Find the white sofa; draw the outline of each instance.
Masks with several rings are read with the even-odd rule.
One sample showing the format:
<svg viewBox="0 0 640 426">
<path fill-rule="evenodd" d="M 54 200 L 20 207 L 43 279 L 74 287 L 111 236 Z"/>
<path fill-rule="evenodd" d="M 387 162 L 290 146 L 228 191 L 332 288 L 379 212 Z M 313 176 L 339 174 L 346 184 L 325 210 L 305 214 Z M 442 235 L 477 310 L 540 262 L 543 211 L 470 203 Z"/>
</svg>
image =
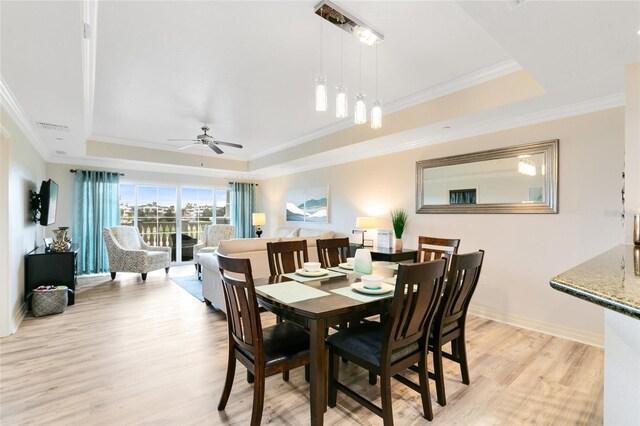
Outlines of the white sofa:
<svg viewBox="0 0 640 426">
<path fill-rule="evenodd" d="M 317 238 L 324 239 L 332 238 L 336 235 L 333 231 L 313 230 L 305 230 L 304 237 L 285 237 L 238 239 L 220 241 L 218 248 L 216 253 L 200 255 L 200 263 L 202 267 L 202 289 L 205 302 L 212 305 L 217 309 L 226 312 L 224 296 L 220 280 L 218 264 L 216 254 L 217 252 L 235 258 L 250 258 L 253 278 L 268 277 L 270 274 L 266 246 L 267 242 L 288 241 L 302 239 L 307 239 L 309 261 L 318 261 L 316 242 Z M 313 232 L 313 236 L 306 235 Z"/>
</svg>

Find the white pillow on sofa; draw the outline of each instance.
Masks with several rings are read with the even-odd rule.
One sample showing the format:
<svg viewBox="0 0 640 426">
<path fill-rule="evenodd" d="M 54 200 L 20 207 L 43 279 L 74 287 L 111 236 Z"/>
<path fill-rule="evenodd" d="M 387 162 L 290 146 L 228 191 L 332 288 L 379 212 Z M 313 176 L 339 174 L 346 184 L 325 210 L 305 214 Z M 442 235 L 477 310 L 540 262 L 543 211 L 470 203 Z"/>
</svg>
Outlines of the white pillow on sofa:
<svg viewBox="0 0 640 426">
<path fill-rule="evenodd" d="M 297 237 L 300 229 L 298 228 L 279 228 L 276 232 L 274 236 L 275 237 L 286 237 L 284 238 L 293 237 Z"/>
<path fill-rule="evenodd" d="M 329 231 L 321 229 L 304 228 L 300 228 L 297 237 L 313 237 L 332 238 L 335 233 L 333 231 Z"/>
</svg>

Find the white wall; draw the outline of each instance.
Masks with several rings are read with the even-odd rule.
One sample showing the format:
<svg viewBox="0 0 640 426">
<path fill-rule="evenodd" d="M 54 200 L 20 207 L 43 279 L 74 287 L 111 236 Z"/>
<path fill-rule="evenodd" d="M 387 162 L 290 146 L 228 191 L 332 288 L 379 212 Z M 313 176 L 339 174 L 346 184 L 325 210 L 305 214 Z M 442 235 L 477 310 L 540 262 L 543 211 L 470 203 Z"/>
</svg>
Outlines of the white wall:
<svg viewBox="0 0 640 426">
<path fill-rule="evenodd" d="M 168 185 L 173 185 L 212 186 L 222 188 L 227 188 L 230 180 L 226 179 L 191 175 L 140 171 L 135 170 L 92 167 L 65 164 L 47 163 L 47 176 L 57 182 L 59 186 L 58 202 L 56 223 L 48 227 L 46 231 L 48 235 L 52 234 L 51 230 L 63 226 L 73 226 L 73 196 L 75 175 L 68 170 L 73 169 L 108 170 L 117 171 L 126 174 L 120 178 L 120 182 L 135 182 Z"/>
<path fill-rule="evenodd" d="M 524 127 L 394 154 L 262 181 L 262 199 L 267 218 L 266 235 L 277 227 L 295 225 L 286 223 L 284 217 L 284 194 L 288 189 L 309 186 L 330 185 L 330 225 L 304 225 L 332 229 L 349 234 L 354 227 L 356 216 L 378 216 L 381 226 L 390 228 L 389 209 L 403 208 L 410 212 L 408 228 L 403 238 L 405 247 L 416 248 L 418 235 L 461 238 L 461 253 L 485 248 L 486 254 L 482 277 L 472 304 L 473 310 L 486 316 L 578 340 L 601 345 L 603 330 L 603 309 L 551 289 L 548 282 L 553 276 L 622 242 L 623 238 L 620 216 L 621 200 L 620 196 L 624 141 L 624 108 L 608 110 Z M 559 214 L 525 214 L 412 214 L 415 210 L 415 161 L 540 141 L 559 138 Z"/>
<path fill-rule="evenodd" d="M 43 228 L 30 219 L 29 204 L 29 190 L 39 191 L 41 183 L 45 178 L 45 162 L 8 114 L 3 109 L 0 114 L 0 120 L 3 130 L 3 143 L 10 146 L 8 151 L 3 150 L 4 155 L 9 154 L 8 198 L 0 202 L 8 204 L 8 240 L 0 242 L 7 245 L 9 249 L 5 261 L 8 266 L 8 282 L 0 282 L 0 286 L 4 287 L 3 295 L 7 294 L 9 303 L 3 303 L 3 308 L 8 306 L 9 312 L 2 319 L 9 322 L 3 325 L 3 334 L 14 333 L 25 314 L 24 293 L 24 255 L 42 244 Z"/>
</svg>

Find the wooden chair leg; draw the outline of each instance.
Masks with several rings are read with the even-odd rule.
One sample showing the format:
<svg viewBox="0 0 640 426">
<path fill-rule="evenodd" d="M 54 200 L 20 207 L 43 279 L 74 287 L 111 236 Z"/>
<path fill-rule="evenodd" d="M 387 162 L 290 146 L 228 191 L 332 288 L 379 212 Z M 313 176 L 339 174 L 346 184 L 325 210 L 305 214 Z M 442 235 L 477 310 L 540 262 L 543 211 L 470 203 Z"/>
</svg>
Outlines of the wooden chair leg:
<svg viewBox="0 0 640 426">
<path fill-rule="evenodd" d="M 371 372 L 369 372 L 369 384 L 374 385 L 378 384 L 377 383 L 377 376 L 375 373 Z"/>
<path fill-rule="evenodd" d="M 255 374 L 255 379 L 253 399 L 253 403 L 251 421 L 251 426 L 259 426 L 261 422 L 264 401 L 265 383 L 265 377 L 264 370 L 260 368 L 257 368 Z"/>
<path fill-rule="evenodd" d="M 434 368 L 434 372 L 436 384 L 437 398 L 437 402 L 442 406 L 446 406 L 446 399 L 444 383 L 443 363 L 442 354 L 442 349 L 439 342 L 434 342 L 433 350 Z"/>
<path fill-rule="evenodd" d="M 285 382 L 288 382 L 289 380 L 289 371 L 287 370 L 288 371 L 283 371 L 282 373 L 282 377 Z"/>
<path fill-rule="evenodd" d="M 393 413 L 392 409 L 391 388 L 391 377 L 388 371 L 386 371 L 383 369 L 380 376 L 382 411 L 383 422 L 384 426 L 393 426 Z"/>
<path fill-rule="evenodd" d="M 165 270 L 166 273 L 169 273 L 170 267 L 166 267 Z"/>
<path fill-rule="evenodd" d="M 147 273 L 141 273 L 142 281 L 146 281 L 147 275 Z"/>
<path fill-rule="evenodd" d="M 255 379 L 253 374 L 248 370 L 247 369 L 247 373 L 246 377 L 247 383 L 251 384 L 254 383 Z"/>
<path fill-rule="evenodd" d="M 234 353 L 232 347 L 229 350 L 228 358 L 227 373 L 223 390 L 217 409 L 220 410 L 224 410 L 225 407 L 229 398 L 235 374 L 236 361 Z"/>
<path fill-rule="evenodd" d="M 470 383 L 469 371 L 468 367 L 466 349 L 465 337 L 464 330 L 462 330 L 460 336 L 456 339 L 458 342 L 457 346 L 459 354 L 459 360 L 462 378 L 462 382 L 467 385 L 471 384 Z"/>
<path fill-rule="evenodd" d="M 419 376 L 420 392 L 422 401 L 424 416 L 429 421 L 433 420 L 433 415 L 431 399 L 428 379 L 427 362 L 427 354 L 426 352 L 419 363 Z"/>
<path fill-rule="evenodd" d="M 111 272 L 111 278 L 112 280 L 115 279 L 116 275 L 116 272 Z"/>
<path fill-rule="evenodd" d="M 305 381 L 309 383 L 310 381 L 310 366 L 311 365 L 307 364 L 304 366 L 305 372 Z"/>
<path fill-rule="evenodd" d="M 332 348 L 330 348 L 329 353 L 328 388 L 328 406 L 331 408 L 335 408 L 337 401 L 337 388 L 334 383 L 338 381 L 339 373 L 339 368 L 340 364 L 339 360 L 339 356 L 335 354 Z"/>
</svg>

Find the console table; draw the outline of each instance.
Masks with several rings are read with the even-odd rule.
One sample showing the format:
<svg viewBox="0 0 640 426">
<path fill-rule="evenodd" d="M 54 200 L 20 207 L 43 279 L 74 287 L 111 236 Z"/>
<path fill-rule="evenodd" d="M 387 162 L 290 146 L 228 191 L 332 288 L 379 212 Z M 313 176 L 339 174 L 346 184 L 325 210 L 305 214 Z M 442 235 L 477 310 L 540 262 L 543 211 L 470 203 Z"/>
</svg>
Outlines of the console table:
<svg viewBox="0 0 640 426">
<path fill-rule="evenodd" d="M 79 249 L 78 245 L 73 244 L 70 251 L 64 252 L 52 252 L 46 251 L 44 246 L 40 247 L 26 255 L 25 262 L 25 297 L 27 297 L 31 291 L 41 285 L 64 285 L 75 292 L 77 277 L 77 254 Z M 70 292 L 68 298 L 68 305 L 73 305 L 75 302 L 74 292 Z"/>
<path fill-rule="evenodd" d="M 365 247 L 364 248 L 369 250 L 373 261 L 384 261 L 393 262 L 410 261 L 415 262 L 418 253 L 416 249 L 405 249 L 398 251 L 393 248 Z M 350 244 L 351 255 L 354 255 L 356 249 L 363 248 L 360 244 Z"/>
</svg>

